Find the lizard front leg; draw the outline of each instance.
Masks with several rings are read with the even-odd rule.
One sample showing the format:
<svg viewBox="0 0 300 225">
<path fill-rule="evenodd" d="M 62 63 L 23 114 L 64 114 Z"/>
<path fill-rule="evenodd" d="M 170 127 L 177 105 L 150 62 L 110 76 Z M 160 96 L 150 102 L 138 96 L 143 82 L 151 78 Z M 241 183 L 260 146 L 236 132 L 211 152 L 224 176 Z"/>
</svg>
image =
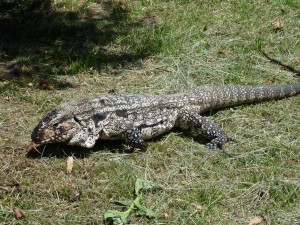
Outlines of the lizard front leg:
<svg viewBox="0 0 300 225">
<path fill-rule="evenodd" d="M 135 128 L 129 129 L 124 132 L 124 136 L 126 141 L 130 146 L 134 148 L 138 148 L 142 150 L 145 150 L 147 148 L 147 144 L 142 138 L 141 129 L 136 127 Z"/>
<path fill-rule="evenodd" d="M 206 147 L 210 149 L 220 148 L 223 149 L 226 142 L 230 140 L 230 139 L 223 129 L 222 129 L 213 121 L 207 117 L 203 117 L 197 114 L 191 112 L 185 111 L 183 111 L 179 113 L 178 118 L 175 125 L 183 129 L 192 129 L 192 133 L 195 135 L 202 135 L 207 139 L 210 141 L 206 145 Z"/>
</svg>

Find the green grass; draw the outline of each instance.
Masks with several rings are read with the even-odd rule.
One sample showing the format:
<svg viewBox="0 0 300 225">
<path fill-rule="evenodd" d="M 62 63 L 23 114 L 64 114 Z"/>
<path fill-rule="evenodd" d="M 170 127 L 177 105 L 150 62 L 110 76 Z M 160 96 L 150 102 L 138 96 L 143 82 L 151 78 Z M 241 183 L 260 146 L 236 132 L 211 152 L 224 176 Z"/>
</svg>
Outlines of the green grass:
<svg viewBox="0 0 300 225">
<path fill-rule="evenodd" d="M 110 199 L 124 201 L 134 199 L 134 183 L 136 177 L 152 181 L 158 188 L 144 196 L 145 205 L 157 213 L 157 218 L 150 220 L 132 215 L 130 224 L 247 224 L 256 216 L 263 216 L 267 224 L 299 224 L 300 218 L 300 148 L 299 97 L 272 102 L 223 110 L 210 116 L 239 142 L 227 144 L 227 152 L 206 150 L 202 144 L 178 132 L 167 134 L 151 142 L 147 152 L 129 154 L 119 153 L 119 143 L 101 142 L 92 151 L 60 145 L 46 145 L 44 157 L 31 157 L 27 155 L 31 131 L 43 115 L 61 102 L 88 96 L 102 95 L 112 91 L 119 93 L 173 93 L 205 84 L 275 84 L 294 83 L 299 81 L 292 74 L 269 62 L 260 53 L 261 46 L 277 58 L 295 66 L 299 64 L 300 45 L 299 10 L 299 0 L 275 1 L 157 1 L 98 0 L 80 1 L 59 0 L 54 2 L 48 1 L 41 5 L 33 7 L 31 0 L 18 5 L 8 0 L 0 4 L 0 53 L 0 223 L 39 224 L 102 224 L 104 211 L 121 208 L 110 203 Z M 75 155 L 74 168 L 71 174 L 66 174 L 66 155 Z M 15 206 L 26 212 L 26 220 L 16 221 L 12 210 Z M 280 19 L 283 23 L 283 30 L 275 31 L 273 24 Z M 203 206 L 201 212 L 191 215 L 195 210 L 194 204 Z M 229 50 L 233 54 L 225 55 L 219 54 L 219 50 Z M 80 192 L 80 198 L 73 198 Z M 19 186 L 9 186 L 18 182 Z"/>
</svg>

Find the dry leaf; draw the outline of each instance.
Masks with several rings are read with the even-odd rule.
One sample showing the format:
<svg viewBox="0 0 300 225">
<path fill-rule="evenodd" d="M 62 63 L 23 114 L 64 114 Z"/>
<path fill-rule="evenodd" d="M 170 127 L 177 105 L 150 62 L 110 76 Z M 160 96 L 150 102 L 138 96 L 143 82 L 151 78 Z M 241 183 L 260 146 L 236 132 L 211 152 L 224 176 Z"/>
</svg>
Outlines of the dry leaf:
<svg viewBox="0 0 300 225">
<path fill-rule="evenodd" d="M 203 206 L 202 205 L 198 205 L 198 204 L 193 203 L 191 204 L 194 208 L 195 206 L 195 208 L 194 212 L 190 213 L 189 217 L 190 216 L 191 217 L 203 210 Z"/>
<path fill-rule="evenodd" d="M 26 217 L 24 212 L 20 209 L 18 208 L 14 208 L 13 211 L 16 219 L 21 219 Z"/>
<path fill-rule="evenodd" d="M 233 52 L 229 50 L 219 50 L 218 52 L 219 54 L 228 55 L 233 54 Z"/>
<path fill-rule="evenodd" d="M 32 84 L 31 82 L 27 84 L 27 86 L 32 87 L 33 86 L 33 82 Z"/>
<path fill-rule="evenodd" d="M 18 183 L 14 183 L 12 184 L 4 185 L 0 185 L 0 190 L 1 190 L 8 193 L 9 192 L 11 192 L 15 190 L 15 189 L 19 189 L 20 188 L 20 184 Z"/>
<path fill-rule="evenodd" d="M 188 182 L 183 180 L 183 181 L 180 182 L 180 184 L 184 185 L 188 185 Z"/>
<path fill-rule="evenodd" d="M 282 30 L 283 28 L 283 23 L 279 18 L 273 25 L 274 29 L 277 30 Z"/>
<path fill-rule="evenodd" d="M 164 217 L 167 218 L 171 217 L 170 216 L 168 213 L 164 213 Z"/>
<path fill-rule="evenodd" d="M 3 190 L 5 192 L 10 192 L 14 189 L 12 187 L 6 186 L 0 186 L 0 190 Z"/>
<path fill-rule="evenodd" d="M 43 81 L 40 81 L 39 85 L 41 89 L 46 90 L 54 90 L 54 87 L 47 81 L 41 80 Z"/>
<path fill-rule="evenodd" d="M 284 173 L 283 176 L 287 178 L 294 177 L 294 174 L 289 172 L 288 173 Z"/>
<path fill-rule="evenodd" d="M 71 173 L 71 172 L 73 168 L 73 157 L 71 156 L 70 155 L 67 159 L 67 173 Z"/>
<path fill-rule="evenodd" d="M 79 190 L 76 191 L 70 190 L 70 201 L 73 202 L 74 202 L 80 199 L 82 195 L 82 192 Z"/>
<path fill-rule="evenodd" d="M 197 205 L 199 204 L 192 203 L 192 206 L 196 208 L 195 209 L 199 211 L 203 209 L 203 206 L 201 205 Z"/>
<path fill-rule="evenodd" d="M 252 219 L 250 221 L 248 225 L 255 225 L 260 223 L 264 220 L 263 219 L 261 216 L 257 216 Z"/>
</svg>

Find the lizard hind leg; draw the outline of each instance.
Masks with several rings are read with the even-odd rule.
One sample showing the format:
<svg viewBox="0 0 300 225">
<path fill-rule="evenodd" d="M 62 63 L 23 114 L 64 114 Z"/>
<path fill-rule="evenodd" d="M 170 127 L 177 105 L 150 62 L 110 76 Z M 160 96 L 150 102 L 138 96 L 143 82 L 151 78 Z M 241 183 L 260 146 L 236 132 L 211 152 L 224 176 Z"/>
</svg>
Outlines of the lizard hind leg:
<svg viewBox="0 0 300 225">
<path fill-rule="evenodd" d="M 229 141 L 230 139 L 223 129 L 220 128 L 215 122 L 210 119 L 206 117 L 201 117 L 202 126 L 202 130 L 203 134 L 210 142 L 206 144 L 206 147 L 210 149 L 219 148 L 224 149 L 224 147 L 225 143 Z"/>
<path fill-rule="evenodd" d="M 202 135 L 209 141 L 206 145 L 207 148 L 212 149 L 218 148 L 223 149 L 224 149 L 224 144 L 230 140 L 231 140 L 222 128 L 221 128 L 213 121 L 209 118 L 207 117 L 203 117 L 197 114 L 190 112 L 185 111 L 180 114 L 177 122 L 177 126 L 183 129 L 190 129 L 197 132 L 192 134 L 197 135 Z"/>
</svg>

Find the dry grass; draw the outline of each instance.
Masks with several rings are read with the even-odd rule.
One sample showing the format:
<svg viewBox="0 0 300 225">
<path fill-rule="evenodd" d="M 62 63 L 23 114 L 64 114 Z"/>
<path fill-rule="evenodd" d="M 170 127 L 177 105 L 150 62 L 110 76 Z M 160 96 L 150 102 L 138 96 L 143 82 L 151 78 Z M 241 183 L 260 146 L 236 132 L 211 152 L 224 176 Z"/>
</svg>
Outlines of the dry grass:
<svg viewBox="0 0 300 225">
<path fill-rule="evenodd" d="M 147 152 L 130 154 L 118 153 L 120 143 L 100 142 L 92 151 L 61 145 L 47 145 L 42 156 L 27 154 L 31 131 L 43 114 L 63 101 L 78 98 L 105 94 L 112 90 L 118 93 L 173 93 L 204 84 L 273 84 L 294 83 L 299 80 L 288 72 L 268 62 L 260 53 L 261 45 L 278 58 L 295 65 L 299 64 L 299 3 L 295 0 L 265 2 L 261 1 L 83 1 L 78 2 L 62 0 L 36 9 L 34 15 L 28 16 L 26 8 L 11 8 L 10 0 L 0 4 L 1 13 L 8 8 L 17 13 L 20 24 L 0 14 L 1 27 L 11 27 L 6 36 L 0 37 L 0 90 L 0 224 L 102 224 L 104 211 L 118 207 L 110 204 L 110 200 L 133 200 L 133 186 L 136 177 L 147 179 L 155 183 L 159 188 L 144 196 L 146 204 L 159 215 L 153 220 L 131 215 L 131 224 L 246 224 L 256 216 L 263 216 L 266 224 L 299 224 L 300 218 L 300 148 L 299 97 L 279 101 L 224 110 L 211 115 L 238 142 L 227 144 L 227 152 L 206 150 L 203 145 L 178 132 L 171 133 L 151 142 Z M 71 174 L 66 174 L 66 161 L 68 154 L 75 157 L 74 168 Z M 12 211 L 16 206 L 26 213 L 26 220 L 16 220 Z M 14 35 L 14 29 L 22 27 L 21 42 L 10 37 Z M 280 19 L 283 23 L 283 30 L 274 30 L 273 24 Z M 203 206 L 202 210 L 194 214 L 195 204 Z M 228 55 L 219 54 L 220 49 L 233 52 Z M 32 27 L 39 31 L 34 33 Z"/>
</svg>

